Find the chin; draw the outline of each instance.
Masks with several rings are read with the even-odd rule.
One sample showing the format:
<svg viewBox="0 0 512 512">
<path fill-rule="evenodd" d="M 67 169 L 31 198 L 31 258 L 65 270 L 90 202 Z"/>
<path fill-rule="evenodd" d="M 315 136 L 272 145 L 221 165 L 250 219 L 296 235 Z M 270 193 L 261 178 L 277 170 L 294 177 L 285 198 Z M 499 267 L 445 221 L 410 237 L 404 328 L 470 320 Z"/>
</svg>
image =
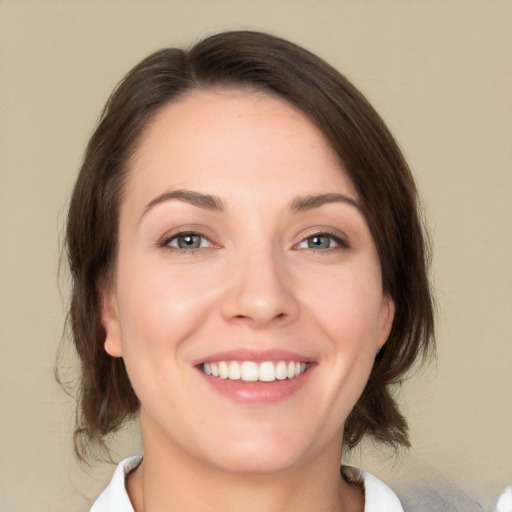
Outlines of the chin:
<svg viewBox="0 0 512 512">
<path fill-rule="evenodd" d="M 301 457 L 296 454 L 286 453 L 280 453 L 260 447 L 258 450 L 235 450 L 218 460 L 216 464 L 218 468 L 225 472 L 241 474 L 255 474 L 259 475 L 274 474 L 290 470 L 300 465 Z"/>
<path fill-rule="evenodd" d="M 309 450 L 305 447 L 312 445 L 308 442 L 298 442 L 289 435 L 287 436 L 254 436 L 234 438 L 232 436 L 224 443 L 214 446 L 210 446 L 205 454 L 210 459 L 210 463 L 226 472 L 244 474 L 270 474 L 288 471 L 307 463 Z"/>
</svg>

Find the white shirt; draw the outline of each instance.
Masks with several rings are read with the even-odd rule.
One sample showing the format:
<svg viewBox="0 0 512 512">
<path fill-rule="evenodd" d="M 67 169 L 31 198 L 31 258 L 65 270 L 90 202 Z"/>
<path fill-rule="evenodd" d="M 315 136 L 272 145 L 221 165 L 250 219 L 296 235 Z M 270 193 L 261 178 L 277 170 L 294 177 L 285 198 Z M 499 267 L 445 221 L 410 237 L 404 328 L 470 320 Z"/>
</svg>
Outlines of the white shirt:
<svg viewBox="0 0 512 512">
<path fill-rule="evenodd" d="M 125 483 L 126 476 L 141 463 L 142 456 L 136 456 L 124 460 L 117 467 L 110 483 L 94 503 L 89 512 L 134 512 L 134 511 L 126 490 Z M 398 498 L 394 492 L 382 482 L 372 475 L 363 471 L 359 472 L 364 483 L 365 493 L 365 505 L 364 512 L 405 512 Z"/>
<path fill-rule="evenodd" d="M 500 497 L 493 511 L 494 512 L 512 512 L 512 485 L 509 485 L 504 491 Z"/>
</svg>

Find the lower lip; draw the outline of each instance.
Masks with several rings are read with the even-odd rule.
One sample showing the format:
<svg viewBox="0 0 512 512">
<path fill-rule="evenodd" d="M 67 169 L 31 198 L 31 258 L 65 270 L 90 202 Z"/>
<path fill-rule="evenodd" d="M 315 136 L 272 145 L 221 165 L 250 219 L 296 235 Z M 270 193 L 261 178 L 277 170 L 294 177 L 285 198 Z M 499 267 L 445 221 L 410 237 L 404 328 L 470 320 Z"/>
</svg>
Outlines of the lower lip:
<svg viewBox="0 0 512 512">
<path fill-rule="evenodd" d="M 210 376 L 206 375 L 202 370 L 198 370 L 210 386 L 218 393 L 236 402 L 254 405 L 263 405 L 275 403 L 285 399 L 289 397 L 301 389 L 309 377 L 313 369 L 311 364 L 304 373 L 291 379 L 277 380 L 270 382 L 248 382 L 240 380 L 233 380 Z"/>
</svg>

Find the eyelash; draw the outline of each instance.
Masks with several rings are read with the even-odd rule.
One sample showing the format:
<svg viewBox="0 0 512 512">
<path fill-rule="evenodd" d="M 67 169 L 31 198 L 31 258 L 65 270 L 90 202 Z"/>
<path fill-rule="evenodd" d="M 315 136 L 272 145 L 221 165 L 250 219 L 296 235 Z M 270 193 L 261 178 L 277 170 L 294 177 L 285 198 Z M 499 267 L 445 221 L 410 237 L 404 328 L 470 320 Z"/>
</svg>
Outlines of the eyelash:
<svg viewBox="0 0 512 512">
<path fill-rule="evenodd" d="M 206 249 L 215 245 L 209 237 L 199 232 L 191 230 L 185 230 L 180 232 L 175 233 L 171 236 L 165 237 L 159 245 L 161 247 L 173 252 L 184 254 L 192 254 L 201 249 Z M 315 252 L 330 252 L 339 249 L 348 249 L 350 246 L 347 239 L 335 234 L 335 233 L 321 231 L 319 232 L 311 233 L 297 244 L 293 247 L 300 250 L 303 249 Z M 170 245 L 173 241 L 188 236 L 192 236 L 201 238 L 200 246 L 191 248 L 181 247 L 175 247 Z M 337 244 L 333 247 L 321 248 L 308 247 L 300 248 L 300 245 L 305 243 L 314 238 L 321 238 L 325 237 Z M 206 247 L 200 247 L 205 240 L 210 245 Z"/>
<path fill-rule="evenodd" d="M 341 249 L 346 249 L 350 248 L 349 241 L 345 238 L 343 238 L 336 234 L 331 232 L 325 232 L 321 231 L 310 234 L 306 237 L 298 244 L 295 246 L 297 247 L 311 239 L 325 237 L 335 242 L 336 245 L 334 247 L 322 248 L 318 248 L 308 247 L 308 249 L 314 252 L 330 252 L 334 250 Z"/>
<path fill-rule="evenodd" d="M 201 249 L 206 249 L 211 246 L 215 245 L 210 238 L 203 234 L 196 231 L 190 230 L 184 230 L 176 233 L 163 239 L 159 246 L 168 250 L 172 252 L 183 254 L 192 254 Z M 175 247 L 170 245 L 173 241 L 188 236 L 193 236 L 201 238 L 201 245 L 205 241 L 211 245 L 207 247 L 199 247 L 189 248 Z"/>
</svg>

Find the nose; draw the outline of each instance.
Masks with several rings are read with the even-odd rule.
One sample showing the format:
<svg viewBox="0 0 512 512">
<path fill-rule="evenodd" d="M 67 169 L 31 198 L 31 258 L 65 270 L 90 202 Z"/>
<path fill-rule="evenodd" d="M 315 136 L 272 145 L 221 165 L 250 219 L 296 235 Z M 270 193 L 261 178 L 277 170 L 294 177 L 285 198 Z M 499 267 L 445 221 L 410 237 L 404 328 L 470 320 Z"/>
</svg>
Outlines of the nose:
<svg viewBox="0 0 512 512">
<path fill-rule="evenodd" d="M 293 278 L 287 270 L 285 263 L 269 251 L 266 255 L 252 255 L 235 262 L 229 275 L 226 291 L 222 305 L 222 314 L 227 321 L 245 323 L 256 329 L 261 329 L 271 324 L 282 325 L 291 322 L 297 317 L 299 310 L 299 303 L 294 293 Z"/>
</svg>

